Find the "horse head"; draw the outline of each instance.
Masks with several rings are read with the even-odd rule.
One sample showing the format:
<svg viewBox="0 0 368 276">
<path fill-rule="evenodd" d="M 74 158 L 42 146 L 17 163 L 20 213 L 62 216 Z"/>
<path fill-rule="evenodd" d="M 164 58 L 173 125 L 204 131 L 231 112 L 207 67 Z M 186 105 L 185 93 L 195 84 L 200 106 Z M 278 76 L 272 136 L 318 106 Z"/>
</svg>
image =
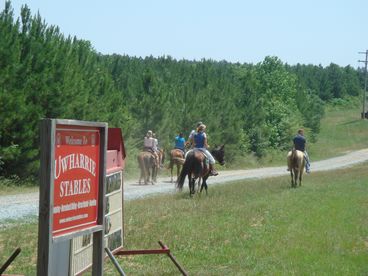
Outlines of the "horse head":
<svg viewBox="0 0 368 276">
<path fill-rule="evenodd" d="M 211 152 L 211 153 L 216 160 L 221 164 L 219 165 L 223 165 L 225 164 L 224 155 L 225 155 L 224 150 L 224 143 L 223 145 L 216 147 Z"/>
</svg>

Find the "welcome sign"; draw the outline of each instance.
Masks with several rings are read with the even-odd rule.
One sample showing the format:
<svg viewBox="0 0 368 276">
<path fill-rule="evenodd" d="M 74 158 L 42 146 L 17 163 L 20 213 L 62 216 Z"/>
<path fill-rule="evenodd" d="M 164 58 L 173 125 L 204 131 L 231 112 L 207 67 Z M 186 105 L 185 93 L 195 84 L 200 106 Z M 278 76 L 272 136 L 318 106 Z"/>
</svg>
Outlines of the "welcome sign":
<svg viewBox="0 0 368 276">
<path fill-rule="evenodd" d="M 54 194 L 53 221 L 53 236 L 56 236 L 91 227 L 97 225 L 98 196 L 99 174 L 100 135 L 98 129 L 91 127 L 74 127 L 62 125 L 57 125 L 56 130 L 55 153 Z"/>
<path fill-rule="evenodd" d="M 106 123 L 59 119 L 41 119 L 40 124 L 40 187 L 37 272 L 37 276 L 63 276 L 69 273 L 71 250 L 70 246 L 72 239 L 86 235 L 91 237 L 93 241 L 92 250 L 92 275 L 103 275 L 105 215 L 104 209 L 106 165 L 107 135 L 108 128 Z"/>
</svg>

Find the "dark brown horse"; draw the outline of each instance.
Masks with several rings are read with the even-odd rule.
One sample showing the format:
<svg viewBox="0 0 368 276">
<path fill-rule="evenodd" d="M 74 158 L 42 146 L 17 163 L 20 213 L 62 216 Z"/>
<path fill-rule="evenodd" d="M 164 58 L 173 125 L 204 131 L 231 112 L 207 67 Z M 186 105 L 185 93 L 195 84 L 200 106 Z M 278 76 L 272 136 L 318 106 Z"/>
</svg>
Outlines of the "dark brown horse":
<svg viewBox="0 0 368 276">
<path fill-rule="evenodd" d="M 171 171 L 171 181 L 173 184 L 173 169 L 175 165 L 177 169 L 177 178 L 176 182 L 178 180 L 182 165 L 183 165 L 185 160 L 184 153 L 182 150 L 178 149 L 172 149 L 170 152 L 170 162 L 168 167 Z"/>
<path fill-rule="evenodd" d="M 143 177 L 144 184 L 147 185 L 150 181 L 152 185 L 157 181 L 157 179 L 158 165 L 154 155 L 152 152 L 146 151 L 142 151 L 144 152 L 140 152 L 137 158 L 141 173 L 140 174 L 139 183 L 140 185 Z"/>
<path fill-rule="evenodd" d="M 181 190 L 184 184 L 185 179 L 186 175 L 188 175 L 190 195 L 192 196 L 195 192 L 195 182 L 198 178 L 202 178 L 202 183 L 200 189 L 201 193 L 204 187 L 207 194 L 208 187 L 206 182 L 209 176 L 209 168 L 206 162 L 204 153 L 199 150 L 193 150 L 187 154 L 184 164 L 177 183 L 177 187 Z M 224 145 L 217 147 L 210 152 L 213 156 L 221 165 L 225 165 L 224 156 Z"/>
<path fill-rule="evenodd" d="M 291 177 L 291 187 L 293 188 L 297 187 L 297 181 L 299 178 L 299 186 L 301 186 L 302 178 L 305 166 L 305 162 L 304 153 L 301 151 L 293 149 L 293 150 L 289 152 L 287 156 L 287 160 L 288 170 L 290 171 Z"/>
</svg>

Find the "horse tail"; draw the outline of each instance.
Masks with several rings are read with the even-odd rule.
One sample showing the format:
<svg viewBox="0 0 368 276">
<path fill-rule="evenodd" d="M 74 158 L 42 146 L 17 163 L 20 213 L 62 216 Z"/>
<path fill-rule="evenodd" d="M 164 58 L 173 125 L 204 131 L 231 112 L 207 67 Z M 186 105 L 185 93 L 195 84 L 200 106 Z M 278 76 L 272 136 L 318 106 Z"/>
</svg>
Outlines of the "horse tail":
<svg viewBox="0 0 368 276">
<path fill-rule="evenodd" d="M 142 161 L 142 157 L 139 155 L 138 154 L 137 159 L 138 163 L 141 170 L 143 169 L 142 165 L 143 165 Z"/>
<path fill-rule="evenodd" d="M 148 171 L 150 168 L 150 158 L 146 156 L 144 156 L 143 159 L 143 163 L 146 171 Z"/>
<path fill-rule="evenodd" d="M 145 181 L 147 173 L 146 170 L 144 156 L 140 155 L 138 155 L 137 158 L 138 162 L 141 172 L 141 176 L 145 177 L 144 178 L 144 182 Z"/>
<path fill-rule="evenodd" d="M 188 174 L 190 170 L 190 158 L 186 158 L 184 163 L 180 174 L 177 183 L 177 187 L 180 189 L 182 189 L 184 184 L 185 178 Z"/>
<path fill-rule="evenodd" d="M 296 168 L 298 165 L 298 159 L 297 152 L 295 148 L 292 149 L 291 159 L 290 157 L 291 161 L 292 168 Z"/>
</svg>

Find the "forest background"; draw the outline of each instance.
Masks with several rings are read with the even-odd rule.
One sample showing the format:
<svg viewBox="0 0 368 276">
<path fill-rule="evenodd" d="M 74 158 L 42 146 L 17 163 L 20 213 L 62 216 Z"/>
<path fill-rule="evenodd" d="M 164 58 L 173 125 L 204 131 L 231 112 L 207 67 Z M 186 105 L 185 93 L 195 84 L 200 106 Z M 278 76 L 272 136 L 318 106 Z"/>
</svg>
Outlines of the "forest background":
<svg viewBox="0 0 368 276">
<path fill-rule="evenodd" d="M 203 59 L 199 61 L 177 60 L 169 56 L 140 58 L 123 55 L 106 55 L 96 52 L 89 41 L 63 35 L 57 26 L 49 26 L 39 14 L 33 15 L 27 5 L 23 6 L 19 16 L 14 15 L 10 2 L 6 2 L 0 16 L 0 177 L 23 180 L 36 177 L 39 169 L 39 121 L 43 118 L 57 118 L 108 122 L 109 127 L 118 127 L 122 129 L 128 156 L 135 156 L 142 148 L 144 135 L 150 128 L 157 134 L 161 148 L 171 149 L 176 135 L 182 131 L 186 137 L 198 121 L 204 122 L 207 126 L 210 145 L 226 144 L 226 159 L 229 165 L 241 162 L 249 157 L 264 158 L 269 152 L 287 150 L 290 146 L 290 140 L 298 128 L 304 127 L 311 142 L 317 138 L 326 103 L 343 103 L 362 94 L 364 79 L 363 70 L 349 66 L 341 67 L 333 63 L 328 66 L 305 64 L 288 65 L 276 57 L 268 56 L 259 64 L 235 63 Z"/>
</svg>

